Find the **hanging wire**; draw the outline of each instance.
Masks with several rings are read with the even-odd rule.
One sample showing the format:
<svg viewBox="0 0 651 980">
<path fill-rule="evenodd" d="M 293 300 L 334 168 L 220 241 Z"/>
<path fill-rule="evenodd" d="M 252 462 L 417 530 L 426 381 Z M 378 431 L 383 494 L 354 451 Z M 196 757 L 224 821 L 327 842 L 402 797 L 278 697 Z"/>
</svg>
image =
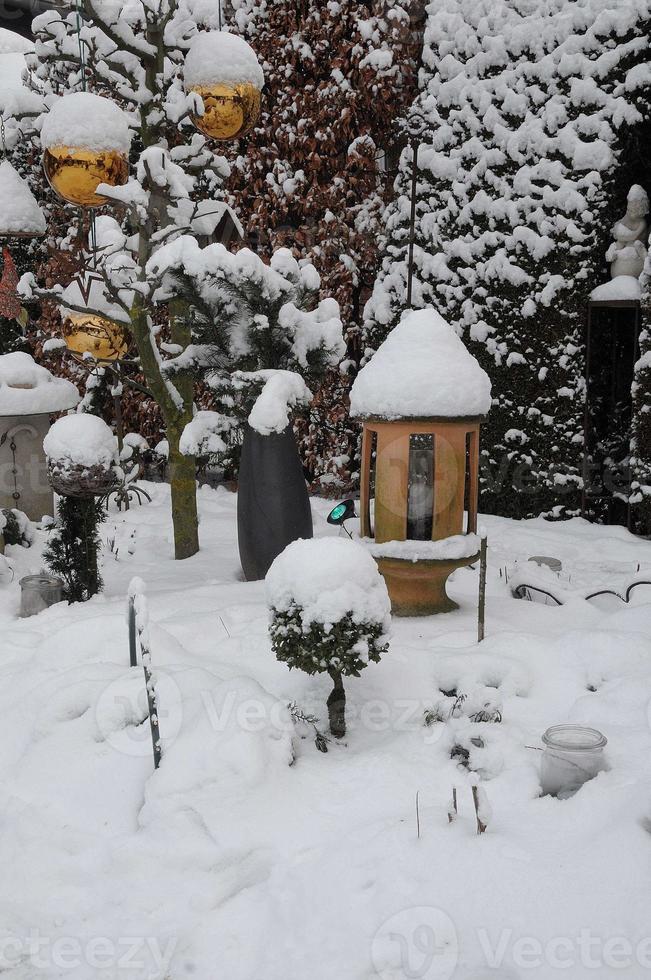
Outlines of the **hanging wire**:
<svg viewBox="0 0 651 980">
<path fill-rule="evenodd" d="M 75 6 L 76 14 L 77 33 L 79 54 L 79 60 L 81 71 L 81 81 L 82 91 L 86 91 L 86 76 L 85 71 L 86 67 L 83 48 L 83 44 L 81 36 L 82 20 L 82 13 L 81 0 L 76 0 Z"/>
<path fill-rule="evenodd" d="M 83 92 L 87 91 L 86 74 L 86 65 L 84 53 L 84 47 L 81 34 L 83 24 L 82 9 L 82 0 L 75 0 L 76 28 L 78 43 L 80 71 L 81 71 L 81 88 Z M 96 228 L 94 211 L 91 210 L 90 216 L 89 227 L 90 243 L 92 251 L 92 264 L 95 269 L 97 266 L 97 247 Z M 83 209 L 80 209 L 80 219 L 83 228 Z"/>
<path fill-rule="evenodd" d="M 221 32 L 222 29 L 222 0 L 218 0 L 218 27 Z"/>
</svg>

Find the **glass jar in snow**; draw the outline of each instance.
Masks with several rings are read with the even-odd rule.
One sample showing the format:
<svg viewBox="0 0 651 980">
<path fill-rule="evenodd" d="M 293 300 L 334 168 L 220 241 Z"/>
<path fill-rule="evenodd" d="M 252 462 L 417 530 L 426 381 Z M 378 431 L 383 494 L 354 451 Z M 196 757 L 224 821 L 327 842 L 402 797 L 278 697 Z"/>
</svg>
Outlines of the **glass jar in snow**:
<svg viewBox="0 0 651 980">
<path fill-rule="evenodd" d="M 603 750 L 607 743 L 606 737 L 597 730 L 574 725 L 557 725 L 548 729 L 542 737 L 545 747 L 542 762 L 542 794 L 566 798 L 574 793 L 584 784 L 606 768 L 603 754 Z"/>
</svg>

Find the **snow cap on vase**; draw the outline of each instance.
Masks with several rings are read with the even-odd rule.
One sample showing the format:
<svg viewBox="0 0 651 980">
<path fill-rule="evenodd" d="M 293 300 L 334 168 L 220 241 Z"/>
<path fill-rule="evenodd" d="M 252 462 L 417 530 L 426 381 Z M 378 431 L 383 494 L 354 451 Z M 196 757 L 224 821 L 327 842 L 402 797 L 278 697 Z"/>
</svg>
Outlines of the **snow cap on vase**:
<svg viewBox="0 0 651 980">
<path fill-rule="evenodd" d="M 491 383 L 488 376 L 451 326 L 432 308 L 406 312 L 401 321 L 389 334 L 370 361 L 361 369 L 351 389 L 351 413 L 353 417 L 380 418 L 389 420 L 415 418 L 473 418 L 486 416 L 491 406 Z"/>
<path fill-rule="evenodd" d="M 89 413 L 74 413 L 57 419 L 42 442 L 48 465 L 48 479 L 54 491 L 60 495 L 81 498 L 104 496 L 117 486 L 123 474 L 118 465 L 118 449 L 117 440 L 111 429 L 104 420 Z"/>
<path fill-rule="evenodd" d="M 53 189 L 65 202 L 92 209 L 107 203 L 107 199 L 96 192 L 100 184 L 119 186 L 125 184 L 128 178 L 128 156 L 131 140 L 128 118 L 119 106 L 109 99 L 87 92 L 78 92 L 63 96 L 56 102 L 45 117 L 41 128 L 41 143 L 44 151 L 43 164 L 46 176 Z"/>
<path fill-rule="evenodd" d="M 39 237 L 46 233 L 46 221 L 44 213 L 38 204 L 26 180 L 22 178 L 8 160 L 3 160 L 0 164 L 0 237 L 22 238 Z"/>
<path fill-rule="evenodd" d="M 203 103 L 203 113 L 194 112 L 191 117 L 195 126 L 208 137 L 218 140 L 226 140 L 238 138 L 249 132 L 256 123 L 260 113 L 261 91 L 264 84 L 264 74 L 253 49 L 242 37 L 222 31 L 206 31 L 195 36 L 185 59 L 184 78 L 186 91 L 200 97 Z"/>
</svg>

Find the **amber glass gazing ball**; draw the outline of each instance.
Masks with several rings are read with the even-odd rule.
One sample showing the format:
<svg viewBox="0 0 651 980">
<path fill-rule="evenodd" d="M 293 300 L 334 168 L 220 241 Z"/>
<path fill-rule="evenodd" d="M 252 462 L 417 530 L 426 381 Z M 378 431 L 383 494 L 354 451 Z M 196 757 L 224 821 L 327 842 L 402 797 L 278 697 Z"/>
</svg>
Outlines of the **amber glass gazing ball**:
<svg viewBox="0 0 651 980">
<path fill-rule="evenodd" d="M 192 120 L 197 129 L 212 139 L 223 141 L 238 138 L 249 132 L 256 123 L 260 115 L 261 91 L 252 83 L 243 83 L 234 86 L 216 83 L 208 86 L 196 86 L 191 90 L 202 97 L 205 111 L 203 116 L 193 115 Z"/>
<path fill-rule="evenodd" d="M 107 199 L 96 193 L 97 187 L 102 182 L 116 187 L 125 184 L 128 179 L 129 165 L 126 155 L 118 151 L 105 150 L 95 151 L 65 146 L 57 146 L 44 150 L 43 165 L 46 176 L 54 191 L 66 202 L 86 208 L 94 208 L 107 203 Z"/>
<path fill-rule="evenodd" d="M 96 313 L 81 313 L 69 312 L 64 320 L 62 331 L 67 348 L 74 354 L 80 356 L 89 354 L 99 361 L 109 361 L 116 360 L 124 356 L 128 349 L 128 335 L 124 326 Z"/>
</svg>

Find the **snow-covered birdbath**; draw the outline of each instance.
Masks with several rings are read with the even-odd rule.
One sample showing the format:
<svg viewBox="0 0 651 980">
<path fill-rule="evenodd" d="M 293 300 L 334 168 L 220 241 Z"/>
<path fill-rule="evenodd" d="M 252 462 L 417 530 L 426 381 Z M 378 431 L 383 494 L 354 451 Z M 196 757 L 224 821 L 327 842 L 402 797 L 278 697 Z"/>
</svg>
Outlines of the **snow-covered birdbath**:
<svg viewBox="0 0 651 980">
<path fill-rule="evenodd" d="M 361 490 L 361 530 L 387 582 L 393 612 L 398 615 L 424 615 L 452 610 L 457 606 L 446 594 L 445 585 L 450 573 L 477 560 L 481 544 L 476 533 L 477 515 L 480 423 L 491 406 L 491 386 L 489 378 L 449 324 L 433 309 L 408 312 L 358 375 L 351 392 L 351 416 L 363 419 Z"/>
<path fill-rule="evenodd" d="M 44 515 L 53 513 L 53 493 L 48 481 L 43 441 L 50 428 L 50 415 L 73 408 L 79 400 L 79 393 L 71 382 L 55 377 L 46 369 L 36 364 L 29 354 L 21 351 L 0 356 L 0 508 L 16 508 L 22 511 L 32 520 L 40 520 Z"/>
</svg>

